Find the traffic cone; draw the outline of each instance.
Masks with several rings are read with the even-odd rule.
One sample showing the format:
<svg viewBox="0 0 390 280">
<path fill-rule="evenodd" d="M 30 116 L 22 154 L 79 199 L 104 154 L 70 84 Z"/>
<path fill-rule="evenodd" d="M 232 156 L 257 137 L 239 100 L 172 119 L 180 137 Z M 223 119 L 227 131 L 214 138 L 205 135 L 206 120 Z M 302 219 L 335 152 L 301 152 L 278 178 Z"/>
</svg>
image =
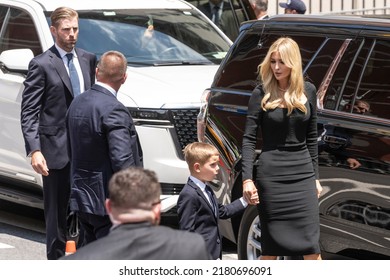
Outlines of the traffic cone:
<svg viewBox="0 0 390 280">
<path fill-rule="evenodd" d="M 66 243 L 65 255 L 67 256 L 72 254 L 76 252 L 76 244 L 74 240 L 68 240 Z"/>
</svg>

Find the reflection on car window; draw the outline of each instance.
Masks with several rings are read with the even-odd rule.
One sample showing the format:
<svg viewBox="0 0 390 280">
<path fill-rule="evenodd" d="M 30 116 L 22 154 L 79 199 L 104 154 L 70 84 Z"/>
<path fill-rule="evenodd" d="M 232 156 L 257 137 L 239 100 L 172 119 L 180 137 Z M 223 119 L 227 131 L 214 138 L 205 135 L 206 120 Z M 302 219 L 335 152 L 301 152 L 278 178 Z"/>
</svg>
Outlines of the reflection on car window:
<svg viewBox="0 0 390 280">
<path fill-rule="evenodd" d="M 319 90 L 324 77 L 328 71 L 332 61 L 336 55 L 341 45 L 342 41 L 329 39 L 325 37 L 300 36 L 298 37 L 294 37 L 300 47 L 303 63 L 304 68 L 306 71 L 305 75 L 309 81 L 313 83 L 316 87 L 318 91 Z"/>
<path fill-rule="evenodd" d="M 388 74 L 390 70 L 390 55 L 389 51 L 390 47 L 390 42 L 380 41 L 374 40 L 371 54 L 367 62 L 358 91 L 356 95 L 355 108 L 362 108 L 362 102 L 369 104 L 368 110 L 364 112 L 364 114 L 386 119 L 390 119 L 390 105 L 389 101 L 390 97 L 390 82 Z M 360 110 L 358 113 L 363 111 Z"/>
<path fill-rule="evenodd" d="M 347 47 L 340 60 L 334 73 L 330 73 L 332 78 L 328 88 L 326 94 L 324 101 L 324 108 L 327 109 L 334 110 L 345 111 L 344 107 L 348 102 L 343 99 L 347 96 L 351 99 L 356 89 L 356 85 L 358 81 L 359 75 L 361 72 L 361 63 L 355 63 L 356 59 L 356 55 L 361 48 L 361 41 L 357 40 L 347 44 Z M 360 69 L 354 69 L 354 71 L 351 71 L 352 64 L 355 67 L 360 67 Z M 344 41 L 343 39 L 338 42 L 343 43 Z M 345 97 L 342 99 L 343 92 Z"/>
<path fill-rule="evenodd" d="M 231 87 L 237 89 L 252 90 L 256 86 L 258 75 L 258 66 L 264 58 L 271 44 L 280 37 L 285 36 L 282 34 L 271 34 L 269 33 L 260 37 L 257 33 L 251 33 L 249 32 L 241 38 L 240 43 L 233 50 L 230 61 L 224 67 L 224 74 L 218 82 L 219 85 L 223 87 Z M 303 67 L 306 67 L 309 62 L 311 61 L 324 40 L 321 38 L 315 38 L 299 35 L 297 36 L 289 36 L 297 42 L 300 47 L 302 58 Z M 325 65 L 321 65 L 321 61 L 320 63 L 315 63 L 315 68 L 316 70 L 306 74 L 307 79 L 312 82 L 318 87 L 318 83 L 322 80 L 323 75 L 326 70 Z M 322 72 L 318 70 L 322 67 Z"/>
<path fill-rule="evenodd" d="M 4 24 L 2 37 L 0 40 L 0 52 L 7 50 L 28 48 L 32 50 L 35 56 L 43 52 L 42 50 L 37 32 L 33 21 L 29 14 L 24 11 L 12 8 L 10 8 L 9 18 Z M 3 14 L 5 11 L 3 8 L 2 10 Z"/>
<path fill-rule="evenodd" d="M 390 96 L 389 90 L 390 86 L 390 82 L 387 74 L 390 69 L 390 54 L 387 49 L 390 49 L 390 43 L 388 42 L 367 39 L 359 44 L 353 44 L 345 55 L 336 72 L 333 82 L 333 87 L 337 86 L 339 93 L 342 93 L 337 102 L 337 110 L 350 113 L 389 119 L 389 107 L 388 100 Z"/>
<path fill-rule="evenodd" d="M 219 64 L 228 51 L 229 45 L 200 15 L 193 11 L 171 10 L 123 10 L 101 11 L 79 11 L 79 19 L 80 35 L 77 46 L 95 53 L 98 57 L 107 50 L 116 50 L 122 52 L 127 58 L 129 63 L 135 65 L 188 64 Z"/>
</svg>

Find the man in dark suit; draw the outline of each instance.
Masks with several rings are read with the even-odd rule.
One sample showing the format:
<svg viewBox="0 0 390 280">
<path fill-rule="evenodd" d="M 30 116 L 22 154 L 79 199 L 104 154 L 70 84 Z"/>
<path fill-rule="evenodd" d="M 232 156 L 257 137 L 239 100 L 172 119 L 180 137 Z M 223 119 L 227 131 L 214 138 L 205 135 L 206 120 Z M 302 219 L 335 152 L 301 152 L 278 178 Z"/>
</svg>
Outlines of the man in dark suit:
<svg viewBox="0 0 390 280">
<path fill-rule="evenodd" d="M 165 226 L 159 226 L 161 206 L 160 201 L 161 188 L 155 173 L 152 171 L 135 167 L 130 167 L 114 174 L 109 183 L 109 199 L 106 200 L 106 207 L 113 224 L 115 224 L 108 235 L 89 244 L 81 248 L 75 253 L 62 259 L 83 260 L 95 260 L 99 259 L 108 260 L 205 260 L 210 259 L 205 243 L 201 236 L 197 234 L 173 229 Z"/>
<path fill-rule="evenodd" d="M 31 60 L 27 76 L 24 84 L 25 88 L 23 93 L 21 107 L 21 126 L 24 138 L 27 156 L 31 156 L 31 163 L 34 170 L 43 176 L 43 191 L 46 232 L 47 259 L 57 259 L 64 254 L 67 235 L 67 219 L 70 188 L 70 183 L 69 179 L 70 171 L 65 120 L 66 112 L 74 97 L 90 87 L 95 81 L 96 55 L 75 47 L 78 36 L 78 13 L 72 9 L 63 7 L 57 9 L 52 13 L 50 30 L 55 40 L 55 45 L 40 55 Z M 69 74 L 72 72 L 78 81 L 72 84 Z M 68 52 L 72 54 L 71 64 L 67 56 Z"/>
<path fill-rule="evenodd" d="M 199 10 L 203 13 L 210 19 L 219 27 L 221 27 L 221 18 L 223 14 L 226 10 L 230 9 L 230 5 L 227 1 L 219 0 L 209 0 L 209 2 L 203 4 L 198 7 Z"/>
<path fill-rule="evenodd" d="M 259 20 L 268 19 L 269 17 L 267 12 L 268 8 L 268 0 L 249 0 L 249 2 L 255 14 L 256 18 L 257 19 Z"/>
<path fill-rule="evenodd" d="M 239 25 L 237 25 L 229 2 L 221 0 L 209 0 L 209 2 L 201 5 L 197 7 L 197 8 L 219 27 L 233 42 L 238 35 Z M 240 23 L 244 18 L 239 18 Z"/>
<path fill-rule="evenodd" d="M 201 234 L 206 242 L 207 248 L 213 259 L 221 259 L 222 255 L 222 248 L 221 235 L 218 226 L 219 219 L 228 219 L 235 215 L 243 212 L 248 204 L 243 198 L 238 199 L 229 204 L 224 205 L 218 202 L 214 193 L 207 183 L 213 180 L 218 173 L 219 168 L 218 164 L 219 160 L 219 154 L 217 149 L 210 144 L 198 142 L 194 142 L 186 146 L 184 150 L 185 159 L 189 167 L 190 172 L 190 176 L 187 183 L 182 190 L 179 195 L 177 206 L 177 210 L 179 218 L 179 227 L 180 229 Z"/>
<path fill-rule="evenodd" d="M 116 95 L 120 87 L 126 80 L 127 61 L 122 53 L 115 51 L 108 51 L 102 55 L 96 69 L 97 82 L 87 91 L 74 99 L 68 110 L 67 121 L 69 148 L 71 155 L 71 186 L 70 209 L 76 212 L 79 218 L 81 225 L 84 230 L 84 245 L 108 234 L 109 230 L 112 225 L 104 206 L 105 200 L 108 196 L 108 182 L 114 172 L 132 166 L 143 166 L 142 151 L 132 118 L 127 108 L 117 100 Z"/>
</svg>

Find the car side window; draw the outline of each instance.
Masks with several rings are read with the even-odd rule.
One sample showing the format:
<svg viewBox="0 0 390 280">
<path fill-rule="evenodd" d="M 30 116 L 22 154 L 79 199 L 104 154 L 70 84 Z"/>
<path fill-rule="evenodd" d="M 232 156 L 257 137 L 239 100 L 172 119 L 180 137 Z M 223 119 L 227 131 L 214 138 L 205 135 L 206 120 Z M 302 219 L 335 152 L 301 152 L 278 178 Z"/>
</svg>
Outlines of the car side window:
<svg viewBox="0 0 390 280">
<path fill-rule="evenodd" d="M 241 40 L 232 51 L 224 67 L 224 74 L 220 76 L 220 80 L 218 82 L 218 86 L 229 88 L 242 89 L 252 91 L 258 82 L 258 66 L 262 61 L 272 43 L 279 38 L 285 36 L 284 34 L 268 34 L 259 36 L 258 34 L 248 33 L 240 39 Z M 300 48 L 302 59 L 303 69 L 311 61 L 324 41 L 323 37 L 316 38 L 300 35 L 295 36 L 288 36 L 296 41 Z M 308 81 L 312 81 L 311 74 L 315 73 L 309 73 Z M 317 74 L 322 80 L 322 75 Z M 315 80 L 321 80 L 319 77 Z M 317 86 L 317 83 L 313 83 Z"/>
<path fill-rule="evenodd" d="M 362 62 L 354 64 L 357 61 L 357 54 L 362 48 L 362 44 L 361 40 L 357 40 L 350 42 L 346 40 L 343 41 L 343 45 L 346 49 L 340 53 L 339 51 L 340 60 L 337 64 L 331 66 L 326 78 L 331 80 L 327 89 L 323 104 L 325 109 L 343 111 L 345 111 L 345 105 L 349 102 L 348 100 L 352 99 L 355 93 L 361 71 Z M 355 69 L 350 66 L 354 65 Z M 367 53 L 367 50 L 362 52 Z M 333 66 L 337 68 L 332 69 Z"/>
<path fill-rule="evenodd" d="M 42 53 L 42 48 L 40 44 L 39 37 L 37 32 L 33 21 L 29 15 L 25 12 L 17 9 L 11 8 L 9 16 L 4 23 L 2 30 L 0 44 L 0 51 L 15 49 L 28 48 L 32 50 L 35 56 Z"/>
<path fill-rule="evenodd" d="M 390 80 L 388 74 L 390 70 L 390 41 L 385 41 L 375 40 L 372 45 L 373 45 L 372 50 L 368 58 L 356 96 L 352 109 L 352 113 L 363 114 L 386 119 L 390 119 L 390 105 L 389 101 L 390 97 Z"/>
<path fill-rule="evenodd" d="M 335 84 L 339 81 L 343 81 L 341 88 L 342 94 L 338 100 L 336 110 L 355 114 L 364 115 L 381 118 L 389 119 L 389 109 L 388 100 L 390 96 L 389 90 L 390 86 L 390 82 L 387 75 L 390 68 L 390 42 L 367 39 L 359 46 L 355 43 L 356 51 L 353 46 L 344 56 L 344 63 L 339 66 L 334 78 Z"/>
<path fill-rule="evenodd" d="M 317 51 L 317 49 L 311 51 L 311 56 L 307 56 L 313 58 L 306 66 L 307 70 L 304 69 L 305 73 L 306 79 L 313 83 L 319 91 L 322 82 L 325 76 L 329 70 L 329 67 L 339 51 L 344 41 L 340 39 L 334 39 L 318 37 L 307 37 L 306 41 L 300 42 L 299 44 L 301 48 L 302 57 L 304 62 L 305 57 L 305 53 L 303 50 L 304 46 L 307 45 L 312 46 L 312 42 L 316 40 L 316 46 L 318 46 L 318 53 L 314 56 L 313 51 Z"/>
<path fill-rule="evenodd" d="M 8 8 L 3 6 L 0 6 L 0 35 L 2 34 L 1 32 L 3 25 L 7 12 Z"/>
</svg>

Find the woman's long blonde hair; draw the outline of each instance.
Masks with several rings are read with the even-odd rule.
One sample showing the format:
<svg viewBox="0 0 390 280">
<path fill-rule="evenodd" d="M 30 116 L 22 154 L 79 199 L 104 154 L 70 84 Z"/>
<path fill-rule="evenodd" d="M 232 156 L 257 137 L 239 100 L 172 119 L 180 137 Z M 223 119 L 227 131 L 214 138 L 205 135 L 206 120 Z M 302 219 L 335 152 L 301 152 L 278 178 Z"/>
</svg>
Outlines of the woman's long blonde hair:
<svg viewBox="0 0 390 280">
<path fill-rule="evenodd" d="M 282 37 L 275 41 L 270 47 L 266 56 L 263 61 L 258 67 L 259 77 L 263 84 L 263 89 L 265 93 L 261 106 L 264 111 L 274 109 L 284 102 L 288 111 L 288 115 L 290 115 L 295 107 L 306 114 L 307 110 L 300 100 L 300 99 L 304 94 L 304 80 L 302 72 L 302 61 L 299 47 L 295 41 L 287 37 Z M 281 58 L 284 64 L 291 69 L 289 86 L 283 97 L 278 95 L 278 84 L 271 68 L 271 57 L 274 52 L 279 52 Z"/>
</svg>

